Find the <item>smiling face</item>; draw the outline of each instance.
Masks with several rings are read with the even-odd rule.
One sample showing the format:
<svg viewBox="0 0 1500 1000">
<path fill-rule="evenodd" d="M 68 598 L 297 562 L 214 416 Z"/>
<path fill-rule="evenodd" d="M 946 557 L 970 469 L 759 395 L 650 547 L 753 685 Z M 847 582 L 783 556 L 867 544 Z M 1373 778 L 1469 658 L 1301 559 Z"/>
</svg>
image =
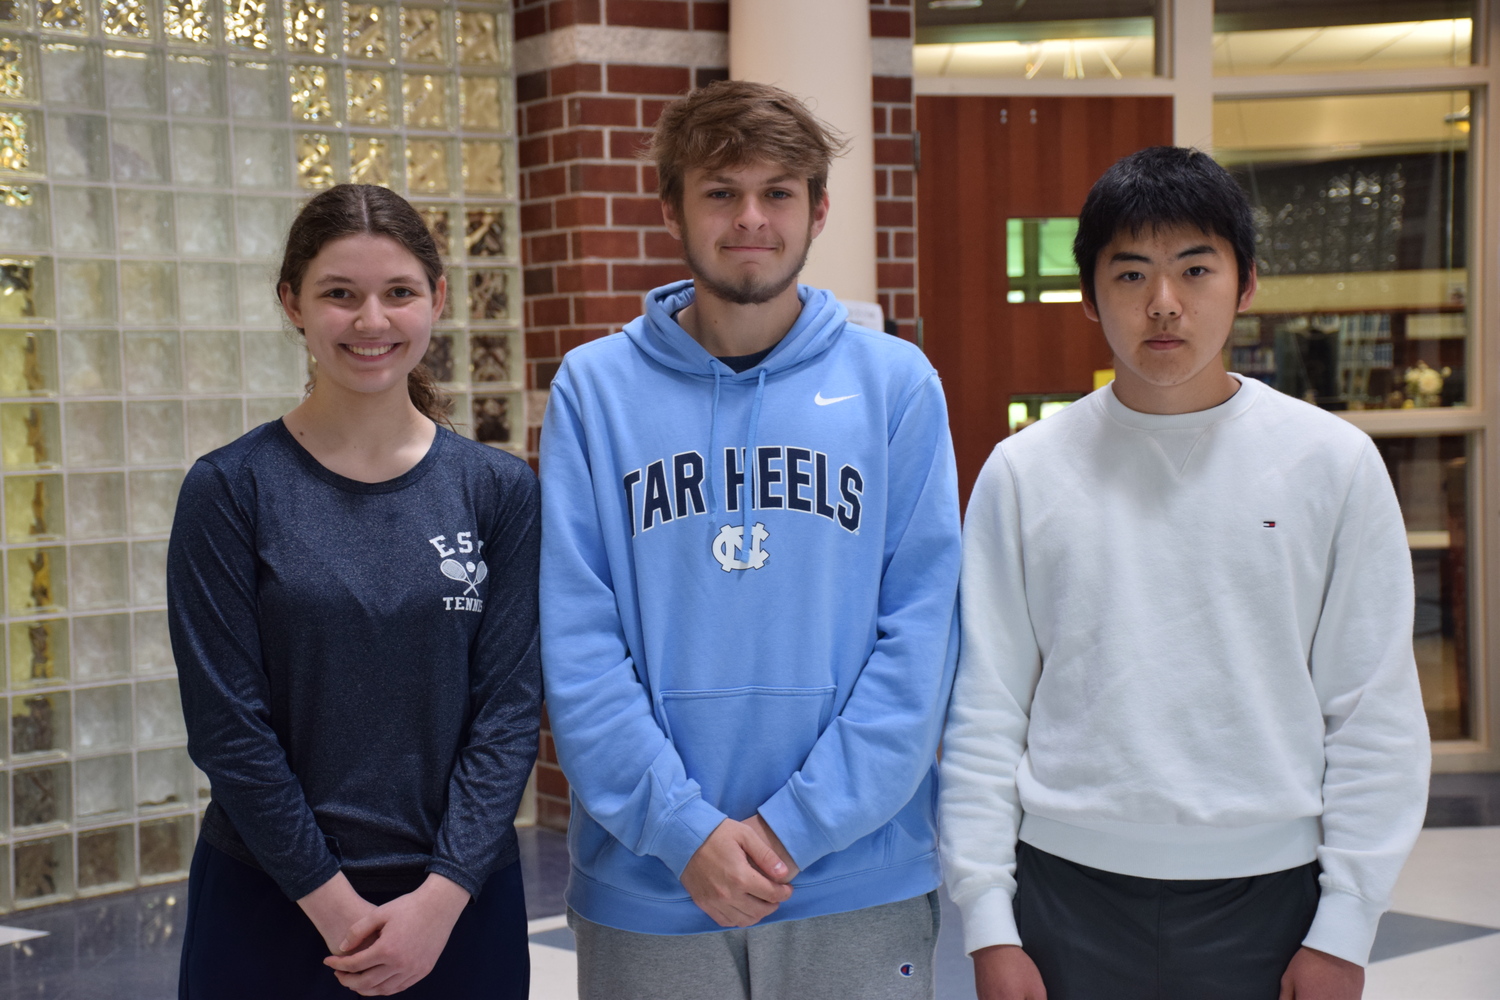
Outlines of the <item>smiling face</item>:
<svg viewBox="0 0 1500 1000">
<path fill-rule="evenodd" d="M 683 242 L 685 260 L 701 293 L 706 293 L 737 305 L 756 305 L 768 302 L 790 290 L 804 265 L 813 239 L 820 233 L 826 221 L 829 203 L 826 192 L 816 205 L 810 203 L 807 179 L 770 162 L 758 161 L 750 164 L 719 169 L 692 168 L 685 173 L 680 206 L 663 201 L 664 218 L 672 235 Z"/>
<path fill-rule="evenodd" d="M 420 362 L 427 349 L 433 324 L 441 313 L 447 281 L 440 278 L 434 291 L 418 258 L 391 237 L 359 233 L 325 243 L 308 265 L 296 294 L 284 283 L 279 290 L 285 311 L 294 326 L 303 331 L 307 346 L 318 365 L 318 386 L 329 385 L 329 390 L 365 393 L 407 392 L 407 374 Z"/>
<path fill-rule="evenodd" d="M 1234 251 L 1226 239 L 1188 225 L 1143 230 L 1137 234 L 1122 230 L 1098 255 L 1091 302 L 1086 296 L 1083 311 L 1100 324 L 1116 359 L 1115 392 L 1122 403 L 1141 412 L 1180 413 L 1209 408 L 1227 399 L 1237 387 L 1222 365 L 1222 352 L 1237 314 L 1250 307 L 1257 285 L 1253 268 L 1242 293 Z"/>
</svg>

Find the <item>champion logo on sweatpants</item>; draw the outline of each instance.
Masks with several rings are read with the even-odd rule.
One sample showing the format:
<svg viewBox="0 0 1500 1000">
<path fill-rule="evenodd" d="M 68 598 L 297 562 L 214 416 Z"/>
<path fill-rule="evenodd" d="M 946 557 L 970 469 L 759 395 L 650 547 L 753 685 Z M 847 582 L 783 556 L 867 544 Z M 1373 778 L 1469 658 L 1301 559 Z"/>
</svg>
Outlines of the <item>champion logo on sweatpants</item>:
<svg viewBox="0 0 1500 1000">
<path fill-rule="evenodd" d="M 914 965 L 910 962 L 901 964 L 898 968 L 898 973 L 903 977 L 910 977 L 914 975 L 915 969 Z"/>
</svg>

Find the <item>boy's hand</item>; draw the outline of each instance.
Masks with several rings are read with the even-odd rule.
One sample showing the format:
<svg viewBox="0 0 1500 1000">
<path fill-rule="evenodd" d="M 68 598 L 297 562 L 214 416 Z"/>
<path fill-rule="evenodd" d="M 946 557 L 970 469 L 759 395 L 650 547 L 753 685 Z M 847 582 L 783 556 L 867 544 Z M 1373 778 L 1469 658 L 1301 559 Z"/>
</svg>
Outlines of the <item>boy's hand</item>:
<svg viewBox="0 0 1500 1000">
<path fill-rule="evenodd" d="M 462 887 L 442 876 L 430 872 L 421 887 L 377 908 L 350 928 L 341 953 L 324 960 L 324 964 L 334 969 L 340 984 L 364 996 L 390 995 L 402 991 L 430 973 L 446 945 L 452 929 L 471 897 Z M 363 941 L 363 946 L 351 951 Z"/>
<path fill-rule="evenodd" d="M 1019 945 L 998 945 L 977 950 L 972 955 L 975 975 L 976 993 L 979 1000 L 1046 1000 L 1046 991 L 1039 972 L 1033 961 Z"/>
<path fill-rule="evenodd" d="M 791 895 L 792 889 L 771 879 L 789 878 L 788 869 L 764 838 L 745 823 L 726 818 L 709 836 L 694 854 L 682 874 L 681 881 L 695 903 L 722 927 L 748 927 L 770 914 Z"/>
<path fill-rule="evenodd" d="M 784 876 L 771 876 L 771 872 L 761 869 L 766 874 L 772 877 L 773 881 L 784 884 L 790 883 L 800 870 L 770 825 L 757 813 L 745 820 L 744 824 L 762 837 L 785 865 L 787 870 Z"/>
<path fill-rule="evenodd" d="M 1366 972 L 1361 966 L 1314 949 L 1302 947 L 1294 956 L 1281 980 L 1281 987 L 1278 1000 L 1360 1000 Z"/>
</svg>

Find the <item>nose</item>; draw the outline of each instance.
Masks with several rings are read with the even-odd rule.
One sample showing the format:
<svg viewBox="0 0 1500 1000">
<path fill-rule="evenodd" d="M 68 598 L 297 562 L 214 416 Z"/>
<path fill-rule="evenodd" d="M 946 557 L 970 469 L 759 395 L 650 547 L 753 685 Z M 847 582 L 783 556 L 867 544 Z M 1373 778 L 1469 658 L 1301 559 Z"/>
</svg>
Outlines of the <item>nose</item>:
<svg viewBox="0 0 1500 1000">
<path fill-rule="evenodd" d="M 1176 295 L 1172 282 L 1167 277 L 1162 277 L 1155 281 L 1148 307 L 1148 313 L 1151 318 L 1159 320 L 1176 318 L 1180 316 L 1182 311 L 1181 303 Z"/>
<path fill-rule="evenodd" d="M 364 300 L 354 318 L 354 327 L 357 331 L 366 333 L 381 332 L 388 328 L 390 324 L 379 296 L 371 295 Z"/>
<path fill-rule="evenodd" d="M 743 199 L 740 209 L 735 221 L 737 228 L 744 230 L 754 230 L 762 227 L 766 222 L 766 216 L 758 200 L 752 196 Z"/>
</svg>

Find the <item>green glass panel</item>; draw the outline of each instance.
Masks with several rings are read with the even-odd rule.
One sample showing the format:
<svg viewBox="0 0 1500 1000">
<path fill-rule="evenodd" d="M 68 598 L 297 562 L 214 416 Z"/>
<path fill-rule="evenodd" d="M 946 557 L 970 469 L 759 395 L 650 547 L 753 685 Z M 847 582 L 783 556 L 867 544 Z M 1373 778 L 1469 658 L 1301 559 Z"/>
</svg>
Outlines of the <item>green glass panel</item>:
<svg viewBox="0 0 1500 1000">
<path fill-rule="evenodd" d="M 1007 276 L 1012 278 L 1023 277 L 1025 273 L 1023 226 L 1023 219 L 1007 219 Z"/>
<path fill-rule="evenodd" d="M 1072 244 L 1078 228 L 1077 220 L 1068 218 L 1051 218 L 1039 220 L 1040 247 L 1039 264 L 1039 274 L 1045 277 L 1078 275 L 1072 252 Z"/>
</svg>

